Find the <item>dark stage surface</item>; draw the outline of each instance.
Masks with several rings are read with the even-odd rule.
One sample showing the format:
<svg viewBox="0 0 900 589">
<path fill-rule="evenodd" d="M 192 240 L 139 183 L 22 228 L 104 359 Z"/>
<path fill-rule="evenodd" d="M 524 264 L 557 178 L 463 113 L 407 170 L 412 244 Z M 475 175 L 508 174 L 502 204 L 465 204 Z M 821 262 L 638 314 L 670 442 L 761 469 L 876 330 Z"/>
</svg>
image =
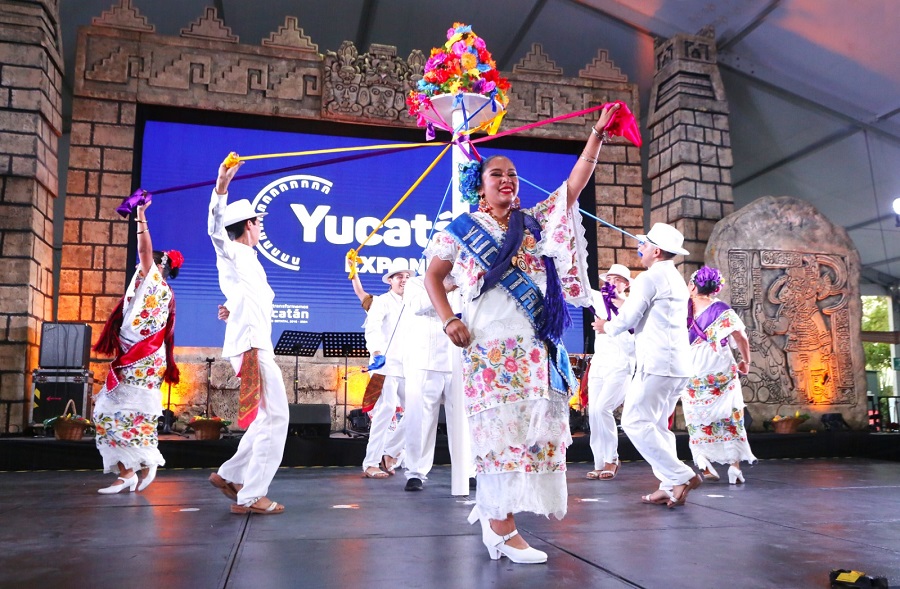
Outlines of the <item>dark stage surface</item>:
<svg viewBox="0 0 900 589">
<path fill-rule="evenodd" d="M 450 467 L 437 467 L 421 493 L 403 492 L 403 475 L 384 480 L 365 479 L 358 467 L 281 468 L 269 493 L 288 508 L 279 516 L 242 516 L 229 513 L 227 499 L 205 481 L 211 469 L 164 469 L 146 492 L 101 496 L 95 490 L 113 479 L 96 471 L 2 472 L 0 480 L 0 587 L 247 588 L 474 588 L 645 587 L 649 588 L 742 587 L 826 588 L 830 569 L 846 567 L 888 577 L 892 586 L 900 586 L 900 462 L 849 458 L 766 460 L 744 471 L 748 484 L 707 483 L 690 495 L 687 507 L 673 509 L 640 503 L 639 497 L 656 486 L 645 462 L 625 462 L 615 481 L 586 481 L 587 464 L 569 465 L 569 514 L 562 522 L 521 514 L 518 527 L 528 542 L 550 554 L 547 565 L 520 565 L 489 559 L 476 528 L 465 523 L 471 505 L 466 497 L 450 497 Z"/>
</svg>

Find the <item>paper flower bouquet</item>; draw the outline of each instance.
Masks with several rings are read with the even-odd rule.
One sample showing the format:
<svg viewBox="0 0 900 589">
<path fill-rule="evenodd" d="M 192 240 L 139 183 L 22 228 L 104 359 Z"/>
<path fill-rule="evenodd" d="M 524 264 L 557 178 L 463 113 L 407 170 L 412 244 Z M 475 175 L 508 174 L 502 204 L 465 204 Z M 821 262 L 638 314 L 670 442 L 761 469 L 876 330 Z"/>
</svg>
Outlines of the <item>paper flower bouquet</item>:
<svg viewBox="0 0 900 589">
<path fill-rule="evenodd" d="M 507 94 L 510 87 L 509 81 L 501 76 L 490 53 L 486 48 L 484 41 L 473 32 L 471 26 L 456 22 L 447 33 L 447 41 L 441 48 L 433 48 L 424 68 L 423 78 L 418 82 L 416 90 L 411 91 L 407 98 L 408 113 L 416 118 L 419 126 L 424 126 L 428 123 L 422 113 L 431 107 L 431 98 L 442 95 L 456 96 L 461 93 L 473 93 L 490 98 L 494 105 L 493 111 L 505 108 L 509 101 Z"/>
</svg>

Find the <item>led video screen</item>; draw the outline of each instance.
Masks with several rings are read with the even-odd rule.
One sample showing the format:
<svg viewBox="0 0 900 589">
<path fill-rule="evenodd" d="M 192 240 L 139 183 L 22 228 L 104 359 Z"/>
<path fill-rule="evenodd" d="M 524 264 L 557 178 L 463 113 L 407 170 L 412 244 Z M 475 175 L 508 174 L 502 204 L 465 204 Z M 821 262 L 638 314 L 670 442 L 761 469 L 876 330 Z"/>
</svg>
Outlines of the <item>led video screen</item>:
<svg viewBox="0 0 900 589">
<path fill-rule="evenodd" d="M 276 295 L 273 322 L 273 344 L 284 330 L 319 332 L 361 332 L 365 315 L 347 277 L 346 253 L 359 246 L 441 151 L 440 144 L 416 149 L 341 152 L 311 156 L 256 159 L 244 163 L 230 189 L 229 199 L 247 198 L 255 205 L 264 205 L 266 211 L 258 253 Z M 225 324 L 216 318 L 217 305 L 224 300 L 218 285 L 215 254 L 207 233 L 208 206 L 218 166 L 230 150 L 246 156 L 424 141 L 424 131 L 327 123 L 245 118 L 236 121 L 207 114 L 167 116 L 152 112 L 142 114 L 136 167 L 139 186 L 155 194 L 148 214 L 155 249 L 177 249 L 185 256 L 184 266 L 172 285 L 177 301 L 176 343 L 180 346 L 221 347 Z M 373 295 L 388 290 L 380 277 L 399 260 L 424 273 L 426 262 L 420 257 L 436 224 L 439 229 L 451 220 L 451 195 L 446 196 L 452 164 L 448 153 L 361 251 L 361 284 Z M 581 146 L 555 140 L 502 140 L 480 144 L 479 152 L 485 157 L 497 152 L 510 155 L 523 179 L 551 191 L 565 180 Z M 570 308 L 575 325 L 566 334 L 566 344 L 572 354 L 584 351 L 586 333 L 582 311 Z M 541 190 L 520 182 L 522 206 L 529 207 L 546 196 Z M 582 207 L 592 211 L 594 197 L 590 186 L 582 197 Z M 594 234 L 593 221 L 586 220 L 587 234 Z"/>
</svg>

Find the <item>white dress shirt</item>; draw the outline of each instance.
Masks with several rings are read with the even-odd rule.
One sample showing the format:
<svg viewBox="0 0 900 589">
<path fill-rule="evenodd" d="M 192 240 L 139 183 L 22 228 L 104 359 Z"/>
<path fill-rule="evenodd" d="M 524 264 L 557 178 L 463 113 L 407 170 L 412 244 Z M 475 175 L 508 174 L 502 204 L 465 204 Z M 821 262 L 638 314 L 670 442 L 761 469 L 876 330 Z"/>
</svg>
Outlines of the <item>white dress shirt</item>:
<svg viewBox="0 0 900 589">
<path fill-rule="evenodd" d="M 273 351 L 271 318 L 273 309 L 274 293 L 268 284 L 265 272 L 258 258 L 256 249 L 229 239 L 224 226 L 224 216 L 228 195 L 218 195 L 214 189 L 212 193 L 209 209 L 208 232 L 216 252 L 220 288 L 226 299 L 224 305 L 229 311 L 222 354 L 225 358 L 233 358 L 252 348 Z"/>
<path fill-rule="evenodd" d="M 412 368 L 445 372 L 452 372 L 450 351 L 453 345 L 451 340 L 443 331 L 441 322 L 432 305 L 421 277 L 413 277 L 406 282 L 403 300 L 410 315 L 405 326 L 406 330 L 402 337 L 407 341 L 405 363 Z"/>
<path fill-rule="evenodd" d="M 693 370 L 686 324 L 689 292 L 685 281 L 671 260 L 656 261 L 647 271 L 642 273 L 631 283 L 630 294 L 617 316 L 604 325 L 604 331 L 611 335 L 617 335 L 631 328 L 635 328 L 635 342 L 637 371 L 660 376 L 688 377 L 693 375 Z"/>
<path fill-rule="evenodd" d="M 371 371 L 372 374 L 383 374 L 387 376 L 404 377 L 403 362 L 405 331 L 404 324 L 406 316 L 410 314 L 404 307 L 404 301 L 402 297 L 389 291 L 383 294 L 373 297 L 372 304 L 368 312 L 363 326 L 365 330 L 366 345 L 371 355 L 380 354 L 385 355 L 385 366 L 379 369 Z"/>
</svg>

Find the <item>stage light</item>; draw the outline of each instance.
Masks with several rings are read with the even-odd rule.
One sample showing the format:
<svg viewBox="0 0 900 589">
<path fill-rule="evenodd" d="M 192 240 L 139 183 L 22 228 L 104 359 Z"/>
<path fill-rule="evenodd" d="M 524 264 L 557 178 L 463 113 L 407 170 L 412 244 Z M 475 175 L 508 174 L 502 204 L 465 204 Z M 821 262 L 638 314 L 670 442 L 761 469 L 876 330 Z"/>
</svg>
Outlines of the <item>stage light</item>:
<svg viewBox="0 0 900 589">
<path fill-rule="evenodd" d="M 900 196 L 893 201 L 892 205 L 893 211 L 895 214 L 895 225 L 900 228 Z"/>
</svg>

